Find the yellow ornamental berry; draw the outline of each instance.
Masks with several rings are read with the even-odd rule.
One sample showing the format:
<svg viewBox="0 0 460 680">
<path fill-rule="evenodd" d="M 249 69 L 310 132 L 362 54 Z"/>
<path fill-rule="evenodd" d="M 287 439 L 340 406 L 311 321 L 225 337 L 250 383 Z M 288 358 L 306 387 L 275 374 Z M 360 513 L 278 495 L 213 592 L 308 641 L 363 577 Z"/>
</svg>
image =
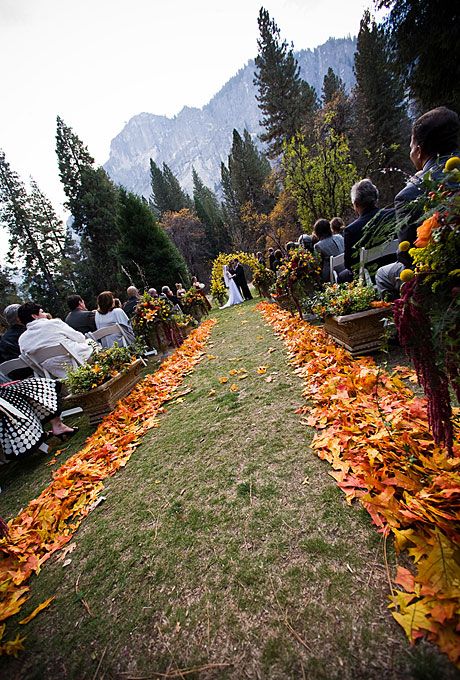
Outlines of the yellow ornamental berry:
<svg viewBox="0 0 460 680">
<path fill-rule="evenodd" d="M 404 241 L 399 243 L 399 251 L 402 252 L 407 252 L 410 248 L 411 246 L 409 241 Z"/>
<path fill-rule="evenodd" d="M 404 283 L 409 281 L 415 276 L 414 272 L 410 269 L 404 269 L 401 273 L 399 278 Z"/>
<path fill-rule="evenodd" d="M 454 169 L 459 168 L 460 170 L 460 158 L 457 156 L 453 156 L 447 160 L 445 165 L 444 168 L 444 172 L 452 172 Z"/>
</svg>

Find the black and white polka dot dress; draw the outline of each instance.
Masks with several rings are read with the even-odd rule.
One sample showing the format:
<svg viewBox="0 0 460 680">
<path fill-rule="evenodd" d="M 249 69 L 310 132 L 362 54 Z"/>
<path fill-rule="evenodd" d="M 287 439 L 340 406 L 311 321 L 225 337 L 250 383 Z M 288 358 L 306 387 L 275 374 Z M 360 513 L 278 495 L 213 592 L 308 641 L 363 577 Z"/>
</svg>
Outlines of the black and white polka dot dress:
<svg viewBox="0 0 460 680">
<path fill-rule="evenodd" d="M 6 385 L 0 385 L 0 445 L 6 458 L 18 458 L 26 456 L 36 450 L 45 439 L 45 435 L 42 424 L 59 414 L 59 398 L 60 384 L 48 379 L 32 377 L 21 381 Z"/>
</svg>

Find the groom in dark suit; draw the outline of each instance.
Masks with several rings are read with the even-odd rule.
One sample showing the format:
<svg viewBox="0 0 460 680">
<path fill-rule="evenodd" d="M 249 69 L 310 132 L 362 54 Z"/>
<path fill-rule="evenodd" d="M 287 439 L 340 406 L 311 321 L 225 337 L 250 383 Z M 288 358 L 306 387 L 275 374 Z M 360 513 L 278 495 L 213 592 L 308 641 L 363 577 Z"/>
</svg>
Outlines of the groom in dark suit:
<svg viewBox="0 0 460 680">
<path fill-rule="evenodd" d="M 247 283 L 243 267 L 237 258 L 234 261 L 233 269 L 235 276 L 234 280 L 237 286 L 240 291 L 242 296 L 245 300 L 249 300 L 253 299 Z"/>
</svg>

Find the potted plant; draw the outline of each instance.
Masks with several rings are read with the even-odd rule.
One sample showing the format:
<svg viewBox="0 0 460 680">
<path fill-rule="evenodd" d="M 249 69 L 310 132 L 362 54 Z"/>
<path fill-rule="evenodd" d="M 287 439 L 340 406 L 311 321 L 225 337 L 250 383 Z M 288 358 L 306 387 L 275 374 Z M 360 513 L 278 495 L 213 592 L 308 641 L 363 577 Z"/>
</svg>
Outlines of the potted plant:
<svg viewBox="0 0 460 680">
<path fill-rule="evenodd" d="M 165 300 L 161 298 L 152 298 L 149 294 L 144 294 L 136 307 L 135 312 L 132 318 L 132 325 L 136 335 L 140 337 L 150 349 L 155 348 L 158 352 L 163 353 L 171 346 L 176 347 L 180 346 L 183 340 L 182 335 L 176 321 L 176 316 L 174 311 L 170 304 Z"/>
<path fill-rule="evenodd" d="M 68 372 L 65 384 L 70 393 L 65 400 L 68 405 L 80 405 L 88 415 L 91 424 L 95 424 L 101 421 L 104 416 L 113 410 L 118 400 L 127 394 L 137 382 L 139 374 L 144 363 L 138 357 L 137 349 L 132 347 L 119 347 L 115 344 L 112 348 L 106 349 L 97 353 L 93 360 Z"/>
<path fill-rule="evenodd" d="M 344 347 L 354 356 L 360 354 L 366 354 L 380 349 L 384 335 L 384 319 L 391 314 L 391 304 L 378 300 L 378 294 L 373 287 L 363 285 L 361 281 L 342 284 L 327 284 L 322 291 L 316 295 L 312 307 L 312 312 L 324 320 L 324 329 L 336 342 Z"/>
<path fill-rule="evenodd" d="M 275 283 L 276 277 L 275 273 L 270 269 L 261 264 L 253 270 L 253 281 L 254 285 L 257 289 L 260 297 L 270 297 L 270 290 L 274 283 Z"/>
<path fill-rule="evenodd" d="M 302 306 L 313 294 L 320 286 L 320 275 L 321 267 L 320 260 L 308 251 L 293 249 L 278 270 L 275 284 L 272 294 L 272 298 L 282 307 L 287 309 L 292 312 L 296 310 L 301 318 L 303 318 L 302 310 Z"/>
<path fill-rule="evenodd" d="M 194 318 L 197 322 L 201 321 L 202 317 L 208 314 L 208 308 L 201 292 L 192 287 L 185 294 L 180 301 L 184 313 Z"/>
</svg>

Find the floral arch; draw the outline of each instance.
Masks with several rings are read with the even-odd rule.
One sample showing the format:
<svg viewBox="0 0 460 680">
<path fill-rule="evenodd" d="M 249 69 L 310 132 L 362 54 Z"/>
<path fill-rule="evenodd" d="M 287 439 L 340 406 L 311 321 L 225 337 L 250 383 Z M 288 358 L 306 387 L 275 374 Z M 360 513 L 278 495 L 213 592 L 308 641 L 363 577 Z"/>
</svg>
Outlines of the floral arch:
<svg viewBox="0 0 460 680">
<path fill-rule="evenodd" d="M 223 277 L 223 266 L 229 264 L 231 260 L 237 258 L 241 264 L 249 266 L 253 275 L 259 266 L 259 264 L 255 256 L 251 254 L 243 252 L 238 252 L 236 253 L 220 253 L 219 255 L 213 262 L 211 277 L 211 293 L 214 299 L 221 303 L 224 301 L 227 294 L 227 290 L 224 284 Z"/>
</svg>

